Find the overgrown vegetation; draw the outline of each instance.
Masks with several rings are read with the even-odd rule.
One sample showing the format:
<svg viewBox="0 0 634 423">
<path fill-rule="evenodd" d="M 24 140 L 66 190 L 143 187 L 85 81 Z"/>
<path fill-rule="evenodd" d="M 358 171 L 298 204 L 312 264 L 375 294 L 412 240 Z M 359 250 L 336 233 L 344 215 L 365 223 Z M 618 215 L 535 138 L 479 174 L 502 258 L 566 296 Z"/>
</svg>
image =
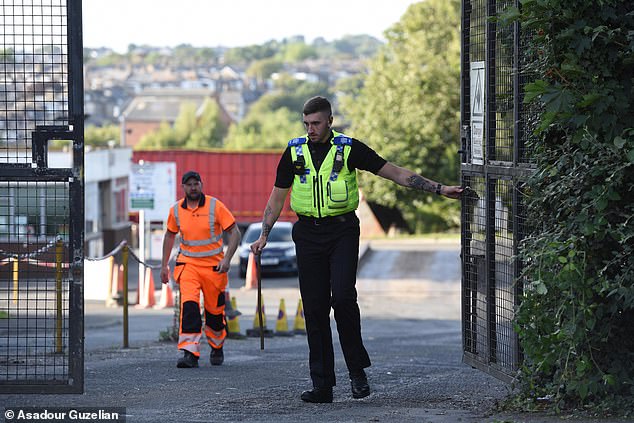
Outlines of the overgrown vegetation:
<svg viewBox="0 0 634 423">
<path fill-rule="evenodd" d="M 526 102 L 537 102 L 542 113 L 533 148 L 539 169 L 529 182 L 529 219 L 534 228 L 522 247 L 527 284 L 516 322 L 525 358 L 521 376 L 521 400 L 524 405 L 537 405 L 536 398 L 546 398 L 555 409 L 609 409 L 631 415 L 634 405 L 634 246 L 634 27 L 634 13 L 631 0 L 604 0 L 596 2 L 560 0 L 521 0 L 521 11 L 514 10 L 525 32 L 531 35 L 529 56 L 533 58 L 528 70 L 536 79 L 526 87 Z"/>
</svg>

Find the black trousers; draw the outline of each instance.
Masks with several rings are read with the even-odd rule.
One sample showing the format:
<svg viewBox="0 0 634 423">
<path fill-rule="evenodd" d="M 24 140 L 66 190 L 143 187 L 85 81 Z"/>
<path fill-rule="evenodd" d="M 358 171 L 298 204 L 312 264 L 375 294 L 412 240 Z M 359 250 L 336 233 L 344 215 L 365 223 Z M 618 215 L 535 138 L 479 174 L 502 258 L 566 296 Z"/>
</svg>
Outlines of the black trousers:
<svg viewBox="0 0 634 423">
<path fill-rule="evenodd" d="M 356 280 L 359 246 L 359 221 L 354 212 L 336 218 L 316 219 L 301 218 L 293 227 L 293 239 L 296 245 L 300 292 L 302 297 L 309 349 L 309 358 L 310 374 L 314 387 L 333 387 L 336 383 L 334 368 L 334 355 L 330 322 L 330 309 L 333 308 L 340 342 L 347 367 L 350 372 L 371 366 L 370 359 L 362 341 L 359 308 L 357 302 Z"/>
</svg>

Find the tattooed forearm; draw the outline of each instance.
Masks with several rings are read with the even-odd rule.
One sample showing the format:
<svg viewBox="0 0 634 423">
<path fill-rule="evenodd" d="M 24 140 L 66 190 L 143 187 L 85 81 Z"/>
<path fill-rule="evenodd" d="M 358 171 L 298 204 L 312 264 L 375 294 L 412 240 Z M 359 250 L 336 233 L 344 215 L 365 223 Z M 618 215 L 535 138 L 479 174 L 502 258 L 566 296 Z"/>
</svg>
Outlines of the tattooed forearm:
<svg viewBox="0 0 634 423">
<path fill-rule="evenodd" d="M 268 238 L 268 236 L 271 230 L 272 226 L 273 225 L 268 224 L 267 221 L 272 215 L 273 213 L 271 208 L 270 205 L 267 205 L 264 212 L 262 227 L 262 235 L 266 238 Z"/>
<path fill-rule="evenodd" d="M 262 227 L 262 235 L 266 238 L 268 238 L 268 236 L 271 230 L 271 225 L 266 224 L 268 223 L 263 222 Z"/>
<path fill-rule="evenodd" d="M 408 180 L 408 186 L 411 188 L 424 191 L 430 192 L 434 192 L 436 185 L 431 181 L 419 175 L 412 175 Z"/>
</svg>

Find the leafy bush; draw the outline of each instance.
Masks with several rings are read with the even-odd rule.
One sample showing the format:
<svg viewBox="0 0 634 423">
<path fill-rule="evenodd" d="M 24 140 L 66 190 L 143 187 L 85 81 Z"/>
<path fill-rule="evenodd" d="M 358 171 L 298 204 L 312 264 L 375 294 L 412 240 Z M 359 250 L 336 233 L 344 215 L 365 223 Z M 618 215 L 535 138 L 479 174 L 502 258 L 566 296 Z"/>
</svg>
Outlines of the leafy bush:
<svg viewBox="0 0 634 423">
<path fill-rule="evenodd" d="M 526 89 L 526 102 L 538 102 L 542 120 L 533 144 L 538 168 L 529 182 L 529 221 L 533 223 L 533 231 L 522 247 L 522 258 L 525 264 L 526 291 L 517 315 L 516 326 L 525 356 L 521 385 L 524 398 L 548 397 L 556 408 L 581 407 L 603 408 L 619 404 L 627 415 L 634 404 L 634 246 L 634 13 L 631 0 L 604 0 L 596 2 L 561 0 L 522 0 L 519 18 L 523 30 L 533 35 L 528 53 L 533 59 L 528 69 L 536 78 Z"/>
</svg>

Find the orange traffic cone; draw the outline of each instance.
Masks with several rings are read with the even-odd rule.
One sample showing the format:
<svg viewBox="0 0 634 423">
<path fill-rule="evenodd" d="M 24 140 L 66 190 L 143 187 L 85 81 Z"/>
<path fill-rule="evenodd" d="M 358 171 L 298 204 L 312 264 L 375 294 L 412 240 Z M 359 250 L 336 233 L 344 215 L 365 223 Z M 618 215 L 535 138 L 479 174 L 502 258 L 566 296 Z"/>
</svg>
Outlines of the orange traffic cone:
<svg viewBox="0 0 634 423">
<path fill-rule="evenodd" d="M 148 301 L 150 307 L 156 305 L 155 290 L 155 284 L 152 269 L 146 269 L 145 278 L 146 279 L 145 284 L 146 293 Z"/>
<path fill-rule="evenodd" d="M 302 300 L 300 297 L 298 304 L 298 307 L 296 312 L 293 331 L 296 334 L 306 334 L 306 330 Z"/>
<path fill-rule="evenodd" d="M 136 306 L 139 308 L 148 308 L 154 306 L 156 302 L 154 294 L 155 289 L 154 286 L 154 280 L 153 275 L 151 269 L 145 269 L 145 276 L 143 285 L 142 289 L 139 289 L 139 292 L 142 293 L 142 297 L 139 297 L 139 304 Z"/>
<path fill-rule="evenodd" d="M 162 309 L 174 306 L 174 297 L 170 282 L 162 285 L 161 293 L 160 298 L 159 304 L 154 307 Z"/>
<path fill-rule="evenodd" d="M 258 285 L 257 272 L 255 261 L 255 257 L 253 253 L 250 253 L 247 265 L 245 283 L 243 289 L 247 290 L 248 289 L 257 289 Z"/>
</svg>

